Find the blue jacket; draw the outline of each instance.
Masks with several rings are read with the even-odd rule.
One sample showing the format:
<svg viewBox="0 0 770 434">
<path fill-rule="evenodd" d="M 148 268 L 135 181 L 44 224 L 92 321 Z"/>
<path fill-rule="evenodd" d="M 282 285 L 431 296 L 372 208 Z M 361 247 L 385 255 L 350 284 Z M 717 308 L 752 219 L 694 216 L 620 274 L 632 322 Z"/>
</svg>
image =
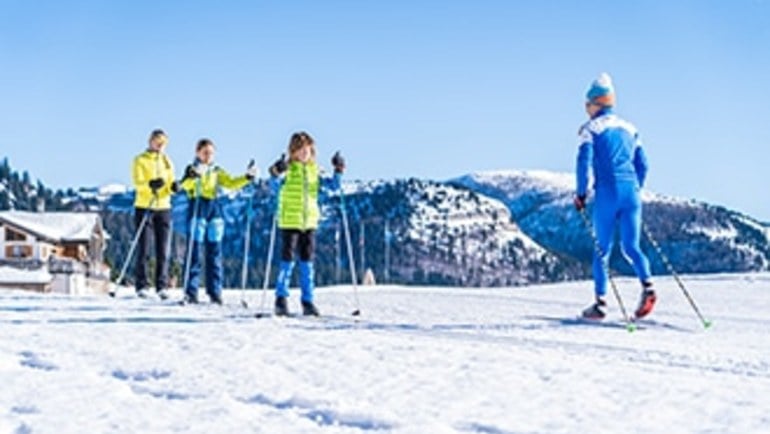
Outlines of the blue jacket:
<svg viewBox="0 0 770 434">
<path fill-rule="evenodd" d="M 636 128 L 630 123 L 620 118 L 609 108 L 605 108 L 580 128 L 579 135 L 580 144 L 577 159 L 577 194 L 584 197 L 587 193 L 589 178 L 589 167 L 593 167 L 594 189 L 612 188 L 620 183 L 633 183 L 643 188 L 648 169 L 648 163 Z"/>
</svg>

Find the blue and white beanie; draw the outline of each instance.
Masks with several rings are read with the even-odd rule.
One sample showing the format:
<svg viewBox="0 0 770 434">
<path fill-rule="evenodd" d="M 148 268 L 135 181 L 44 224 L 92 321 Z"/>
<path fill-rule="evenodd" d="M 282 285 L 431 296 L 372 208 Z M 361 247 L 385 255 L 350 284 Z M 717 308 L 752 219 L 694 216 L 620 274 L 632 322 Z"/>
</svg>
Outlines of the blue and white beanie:
<svg viewBox="0 0 770 434">
<path fill-rule="evenodd" d="M 591 83 L 586 95 L 587 101 L 600 105 L 610 107 L 615 105 L 615 92 L 611 77 L 606 73 L 601 73 L 598 78 Z"/>
</svg>

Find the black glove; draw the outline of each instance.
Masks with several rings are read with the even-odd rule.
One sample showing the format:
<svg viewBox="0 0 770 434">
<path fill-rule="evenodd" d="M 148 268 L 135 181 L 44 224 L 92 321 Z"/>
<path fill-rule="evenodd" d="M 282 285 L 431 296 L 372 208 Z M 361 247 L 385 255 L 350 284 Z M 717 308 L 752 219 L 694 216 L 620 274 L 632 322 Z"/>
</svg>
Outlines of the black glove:
<svg viewBox="0 0 770 434">
<path fill-rule="evenodd" d="M 288 170 L 288 164 L 286 160 L 286 155 L 282 154 L 280 158 L 269 168 L 271 175 L 275 176 L 279 176 Z"/>
<path fill-rule="evenodd" d="M 149 186 L 152 190 L 155 193 L 165 185 L 165 181 L 161 178 L 155 178 L 151 180 L 148 182 Z"/>
<path fill-rule="evenodd" d="M 253 181 L 256 176 L 258 175 L 259 171 L 254 159 L 252 159 L 249 164 L 247 168 L 245 176 L 249 181 Z"/>
<path fill-rule="evenodd" d="M 172 193 L 176 193 L 180 191 L 180 185 L 178 181 L 173 181 L 173 183 L 171 185 L 171 189 Z"/>
<path fill-rule="evenodd" d="M 345 168 L 345 160 L 343 156 L 341 155 L 339 151 L 337 151 L 332 158 L 331 162 L 334 167 L 335 174 L 336 173 L 342 174 L 344 172 Z"/>
<path fill-rule="evenodd" d="M 574 199 L 574 204 L 575 208 L 579 211 L 581 211 L 585 209 L 586 203 L 586 195 L 576 195 Z"/>
<path fill-rule="evenodd" d="M 184 179 L 194 179 L 199 177 L 199 173 L 198 172 L 193 165 L 188 165 L 185 170 Z"/>
</svg>

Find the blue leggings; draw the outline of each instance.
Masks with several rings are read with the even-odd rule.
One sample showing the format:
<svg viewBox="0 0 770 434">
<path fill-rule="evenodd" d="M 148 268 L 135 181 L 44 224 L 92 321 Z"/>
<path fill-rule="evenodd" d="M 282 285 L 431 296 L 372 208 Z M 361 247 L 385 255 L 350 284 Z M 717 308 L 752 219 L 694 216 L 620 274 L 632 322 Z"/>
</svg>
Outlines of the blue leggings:
<svg viewBox="0 0 770 434">
<path fill-rule="evenodd" d="M 641 282 L 649 281 L 651 275 L 649 261 L 641 250 L 640 245 L 642 217 L 642 206 L 638 186 L 634 183 L 618 183 L 612 188 L 597 188 L 594 209 L 594 228 L 602 255 L 594 254 L 593 269 L 596 297 L 605 297 L 607 290 L 607 270 L 614 240 L 616 222 L 620 227 L 621 246 L 625 257 L 631 262 L 636 273 Z"/>
</svg>

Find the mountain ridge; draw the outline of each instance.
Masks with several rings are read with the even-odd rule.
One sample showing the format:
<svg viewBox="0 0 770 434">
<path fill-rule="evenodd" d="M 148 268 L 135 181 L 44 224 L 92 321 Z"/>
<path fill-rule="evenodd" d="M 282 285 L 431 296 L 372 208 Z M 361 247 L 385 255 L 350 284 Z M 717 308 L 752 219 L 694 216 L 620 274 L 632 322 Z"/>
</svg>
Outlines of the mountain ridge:
<svg viewBox="0 0 770 434">
<path fill-rule="evenodd" d="M 372 267 L 379 282 L 475 286 L 518 285 L 588 278 L 593 248 L 590 236 L 572 205 L 574 178 L 571 174 L 541 170 L 496 170 L 470 173 L 444 182 L 416 178 L 344 182 L 343 186 L 357 273 Z M 744 214 L 720 206 L 643 191 L 645 223 L 679 272 L 704 273 L 770 270 L 770 226 Z M 44 197 L 47 210 L 98 211 L 112 237 L 106 255 L 114 270 L 122 264 L 127 246 L 133 236 L 133 191 L 121 184 L 53 191 L 41 184 L 23 183 L 31 177 L 11 171 L 6 159 L 5 171 L 0 165 L 0 200 L 4 191 L 14 194 L 11 208 L 35 210 L 36 197 Z M 247 205 L 254 207 L 249 263 L 248 287 L 261 287 L 274 203 L 265 179 L 244 190 L 219 197 L 226 217 L 225 253 L 226 285 L 235 286 L 239 283 Z M 317 273 L 320 285 L 350 281 L 347 251 L 339 213 L 340 195 L 332 194 L 321 197 L 322 220 L 318 232 Z M 180 195 L 174 197 L 174 234 L 172 240 L 172 271 L 179 277 L 185 246 L 187 199 Z M 655 275 L 668 273 L 649 241 L 642 242 L 650 257 Z M 613 254 L 612 267 L 626 275 L 632 272 L 619 250 Z"/>
</svg>

